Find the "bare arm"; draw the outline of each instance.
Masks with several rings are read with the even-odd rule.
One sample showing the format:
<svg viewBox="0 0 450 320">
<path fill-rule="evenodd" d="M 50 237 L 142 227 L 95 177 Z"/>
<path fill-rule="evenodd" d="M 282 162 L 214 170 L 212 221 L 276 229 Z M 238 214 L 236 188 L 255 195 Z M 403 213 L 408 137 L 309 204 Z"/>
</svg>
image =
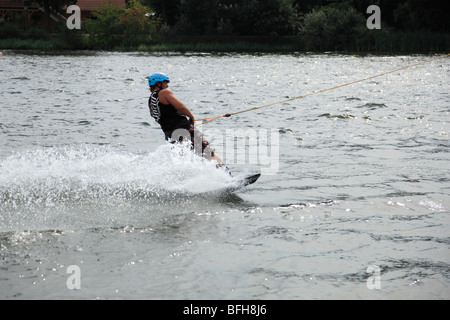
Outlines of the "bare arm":
<svg viewBox="0 0 450 320">
<path fill-rule="evenodd" d="M 168 89 L 165 89 L 160 91 L 159 96 L 160 101 L 164 104 L 171 104 L 178 112 L 189 117 L 191 122 L 194 123 L 195 119 L 193 115 L 187 107 L 174 95 L 172 91 Z"/>
</svg>

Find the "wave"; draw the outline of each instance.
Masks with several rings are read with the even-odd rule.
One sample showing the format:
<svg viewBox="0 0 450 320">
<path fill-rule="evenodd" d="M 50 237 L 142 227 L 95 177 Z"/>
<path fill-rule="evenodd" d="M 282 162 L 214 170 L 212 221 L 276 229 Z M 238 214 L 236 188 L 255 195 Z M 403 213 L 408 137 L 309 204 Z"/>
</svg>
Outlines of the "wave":
<svg viewBox="0 0 450 320">
<path fill-rule="evenodd" d="M 107 199 L 123 200 L 170 199 L 174 196 L 198 194 L 232 186 L 237 182 L 223 170 L 217 170 L 214 163 L 193 154 L 186 146 L 165 144 L 159 147 L 156 151 L 138 154 L 116 150 L 110 147 L 89 145 L 64 147 L 41 148 L 14 154 L 0 162 L 0 206 L 20 206 L 41 205 L 50 206 L 78 202 L 94 202 Z"/>
</svg>

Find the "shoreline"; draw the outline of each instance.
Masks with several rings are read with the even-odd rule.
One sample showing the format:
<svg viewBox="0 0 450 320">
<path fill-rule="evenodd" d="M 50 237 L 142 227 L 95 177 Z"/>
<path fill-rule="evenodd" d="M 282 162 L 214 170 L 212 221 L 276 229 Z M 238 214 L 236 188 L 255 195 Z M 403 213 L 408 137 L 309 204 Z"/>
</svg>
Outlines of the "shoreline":
<svg viewBox="0 0 450 320">
<path fill-rule="evenodd" d="M 130 47 L 113 46 L 109 47 L 96 47 L 88 44 L 88 36 L 82 35 L 75 41 L 63 39 L 57 34 L 51 36 L 46 39 L 24 39 L 14 38 L 0 39 L 0 52 L 6 50 L 30 50 L 53 51 L 90 51 L 147 52 L 151 53 L 170 52 L 204 52 L 227 53 L 231 52 L 246 53 L 291 53 L 295 52 L 308 53 L 317 53 L 334 52 L 346 54 L 414 54 L 447 53 L 450 49 L 450 34 L 422 32 L 418 33 L 386 33 L 356 39 L 342 47 L 325 47 L 319 48 L 308 43 L 308 39 L 298 36 L 265 37 L 205 36 L 184 37 L 180 36 L 172 38 L 166 37 L 160 37 L 154 40 L 153 43 Z"/>
</svg>

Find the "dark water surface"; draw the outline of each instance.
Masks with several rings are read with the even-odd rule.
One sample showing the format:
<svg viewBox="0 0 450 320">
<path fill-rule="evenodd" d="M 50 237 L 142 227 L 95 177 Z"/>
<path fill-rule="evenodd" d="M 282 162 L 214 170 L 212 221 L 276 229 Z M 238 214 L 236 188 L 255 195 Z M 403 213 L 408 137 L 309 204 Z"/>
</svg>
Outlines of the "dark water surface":
<svg viewBox="0 0 450 320">
<path fill-rule="evenodd" d="M 171 79 L 170 87 L 198 118 L 215 116 L 263 105 L 342 84 L 426 60 L 431 56 L 251 55 L 96 53 L 65 55 L 25 54 L 5 51 L 0 58 L 1 95 L 0 138 L 0 298 L 165 299 L 450 299 L 449 210 L 450 206 L 449 139 L 450 126 L 449 59 L 438 60 L 372 80 L 205 124 L 201 129 L 237 177 L 261 169 L 263 175 L 257 183 L 228 196 L 213 191 L 235 185 L 236 179 L 183 149 L 165 144 L 162 132 L 149 114 L 146 76 L 155 71 L 167 72 Z M 69 266 L 77 266 L 81 276 L 79 290 L 69 290 L 70 271 Z"/>
</svg>

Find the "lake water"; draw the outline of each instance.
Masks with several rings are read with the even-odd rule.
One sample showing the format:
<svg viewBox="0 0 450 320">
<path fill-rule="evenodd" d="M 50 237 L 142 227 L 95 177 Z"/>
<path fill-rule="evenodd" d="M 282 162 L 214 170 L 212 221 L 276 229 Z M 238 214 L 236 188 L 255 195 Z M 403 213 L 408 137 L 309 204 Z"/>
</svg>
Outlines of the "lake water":
<svg viewBox="0 0 450 320">
<path fill-rule="evenodd" d="M 171 79 L 170 87 L 198 118 L 211 117 L 264 105 L 361 79 L 429 59 L 434 56 L 370 56 L 293 54 L 289 55 L 98 53 L 57 54 L 5 52 L 0 56 L 1 97 L 0 138 L 0 299 L 450 299 L 450 142 L 450 114 L 449 57 L 346 87 L 217 120 L 199 127 L 232 171 L 232 178 L 213 164 L 193 156 L 182 147 L 169 145 L 148 111 L 147 101 L 149 94 L 146 77 L 155 70 L 167 73 Z M 264 174 L 255 184 L 228 195 L 214 191 L 236 184 L 237 177 L 260 170 Z"/>
</svg>

